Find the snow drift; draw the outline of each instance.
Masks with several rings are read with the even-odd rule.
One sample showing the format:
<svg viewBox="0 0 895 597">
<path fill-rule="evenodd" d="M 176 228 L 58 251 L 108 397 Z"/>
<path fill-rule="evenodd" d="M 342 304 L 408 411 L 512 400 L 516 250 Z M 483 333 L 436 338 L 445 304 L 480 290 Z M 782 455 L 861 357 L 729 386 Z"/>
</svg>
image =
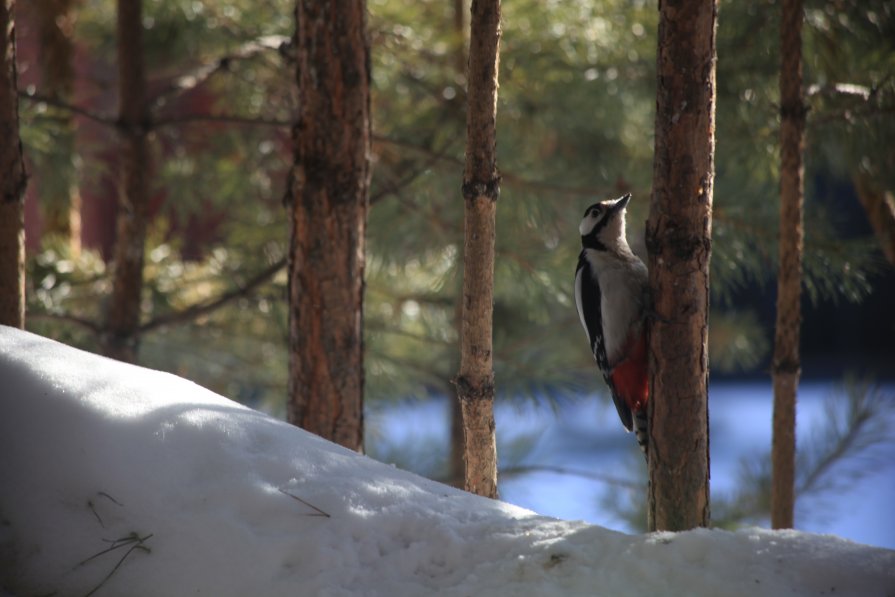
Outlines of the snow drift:
<svg viewBox="0 0 895 597">
<path fill-rule="evenodd" d="M 751 529 L 735 532 L 711 530 L 631 536 L 589 525 L 546 518 L 508 504 L 476 497 L 363 457 L 174 376 L 109 360 L 16 329 L 0 327 L 0 587 L 10 595 L 250 596 L 341 595 L 748 595 L 895 595 L 895 552 L 827 536 Z"/>
</svg>

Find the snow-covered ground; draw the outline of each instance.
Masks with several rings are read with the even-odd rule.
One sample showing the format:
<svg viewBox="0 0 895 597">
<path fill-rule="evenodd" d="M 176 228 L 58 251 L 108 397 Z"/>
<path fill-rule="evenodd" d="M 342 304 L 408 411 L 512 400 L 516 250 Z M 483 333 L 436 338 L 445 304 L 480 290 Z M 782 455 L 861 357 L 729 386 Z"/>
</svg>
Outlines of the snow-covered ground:
<svg viewBox="0 0 895 597">
<path fill-rule="evenodd" d="M 734 533 L 712 530 L 632 536 L 581 523 L 550 519 L 507 504 L 470 495 L 357 455 L 177 377 L 111 361 L 12 328 L 0 328 L 0 586 L 9 595 L 247 596 L 432 595 L 894 595 L 895 591 L 895 552 L 853 543 L 833 536 L 751 529 Z"/>
</svg>

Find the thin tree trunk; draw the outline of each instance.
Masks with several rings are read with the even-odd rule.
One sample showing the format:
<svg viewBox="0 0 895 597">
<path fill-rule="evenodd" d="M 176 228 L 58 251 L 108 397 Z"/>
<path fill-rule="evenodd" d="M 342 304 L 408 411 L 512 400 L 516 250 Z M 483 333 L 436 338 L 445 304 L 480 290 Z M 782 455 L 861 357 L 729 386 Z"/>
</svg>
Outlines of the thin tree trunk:
<svg viewBox="0 0 895 597">
<path fill-rule="evenodd" d="M 781 95 L 781 151 L 780 267 L 778 276 L 777 312 L 773 366 L 774 407 L 773 418 L 771 512 L 772 528 L 793 528 L 794 518 L 796 395 L 800 372 L 799 344 L 801 315 L 800 304 L 801 294 L 803 232 L 802 220 L 804 179 L 803 153 L 804 149 L 805 109 L 802 97 L 801 33 L 803 13 L 801 0 L 784 0 L 782 4 L 780 89 Z"/>
<path fill-rule="evenodd" d="M 716 0 L 688 1 L 660 1 L 658 52 L 658 83 L 653 192 L 646 230 L 651 288 L 655 313 L 650 332 L 649 471 L 649 523 L 652 530 L 679 531 L 709 524 L 709 454 L 707 386 L 708 376 L 708 346 L 709 269 L 714 168 Z"/>
<path fill-rule="evenodd" d="M 363 0 L 334 3 L 318 0 L 296 0 L 297 75 L 300 105 L 298 119 L 293 131 L 295 155 L 290 195 L 291 209 L 291 236 L 289 265 L 290 339 L 288 418 L 292 423 L 356 451 L 363 450 L 363 339 L 362 316 L 365 257 L 365 230 L 369 196 L 371 143 L 369 45 L 366 32 L 366 6 Z"/>
<path fill-rule="evenodd" d="M 40 45 L 39 60 L 43 91 L 50 96 L 70 103 L 74 84 L 74 44 L 71 37 L 73 25 L 72 11 L 77 0 L 36 0 L 34 8 L 37 14 L 38 32 Z M 80 208 L 81 200 L 74 163 L 71 159 L 75 152 L 74 114 L 68 110 L 53 110 L 53 116 L 59 123 L 58 132 L 54 140 L 56 151 L 64 156 L 55 174 L 65 186 L 54 184 L 41 193 L 44 219 L 43 234 L 67 238 L 73 255 L 80 253 Z"/>
<path fill-rule="evenodd" d="M 0 127 L 4 133 L 0 142 L 0 325 L 24 328 L 25 314 L 25 271 L 24 194 L 27 182 L 19 133 L 14 17 L 15 0 L 0 0 L 0 46 L 3 52 L 3 63 L 0 69 Z"/>
<path fill-rule="evenodd" d="M 500 25 L 500 0 L 473 0 L 471 8 L 471 29 L 468 71 L 466 160 L 463 188 L 465 202 L 464 229 L 464 264 L 461 325 L 461 362 L 456 382 L 464 423 L 465 486 L 467 491 L 493 498 L 497 498 L 497 462 L 495 428 L 493 413 L 494 383 L 492 351 L 493 287 L 496 205 L 499 194 L 499 175 L 496 162 L 496 119 Z"/>
<path fill-rule="evenodd" d="M 117 46 L 119 102 L 119 119 L 122 141 L 120 160 L 119 198 L 115 246 L 113 258 L 113 273 L 112 288 L 103 337 L 103 352 L 108 356 L 128 362 L 135 362 L 138 348 L 141 298 L 143 283 L 144 249 L 147 226 L 148 189 L 147 172 L 148 149 L 147 134 L 149 123 L 146 100 L 146 85 L 143 54 L 142 0 L 117 0 Z"/>
</svg>

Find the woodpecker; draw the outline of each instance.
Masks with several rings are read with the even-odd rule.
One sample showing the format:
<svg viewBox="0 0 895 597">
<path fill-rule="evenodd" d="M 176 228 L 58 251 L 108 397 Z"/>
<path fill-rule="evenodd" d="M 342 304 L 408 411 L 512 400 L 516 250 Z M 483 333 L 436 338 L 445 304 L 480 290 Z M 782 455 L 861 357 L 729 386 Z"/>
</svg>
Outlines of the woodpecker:
<svg viewBox="0 0 895 597">
<path fill-rule="evenodd" d="M 626 240 L 625 227 L 626 207 L 632 195 L 627 194 L 617 199 L 602 201 L 588 207 L 579 226 L 582 245 L 575 276 L 575 295 L 578 313 L 595 359 L 609 388 L 622 423 L 628 431 L 634 430 L 639 445 L 646 456 L 648 447 L 647 423 L 648 377 L 646 318 L 649 296 L 647 267 L 631 250 Z"/>
</svg>

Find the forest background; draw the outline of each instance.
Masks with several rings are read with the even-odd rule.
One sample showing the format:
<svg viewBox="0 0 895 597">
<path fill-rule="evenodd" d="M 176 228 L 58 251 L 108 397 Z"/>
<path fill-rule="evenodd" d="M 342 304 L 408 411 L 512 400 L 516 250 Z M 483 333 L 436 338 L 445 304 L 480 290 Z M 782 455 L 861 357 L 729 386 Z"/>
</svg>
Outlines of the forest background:
<svg viewBox="0 0 895 597">
<path fill-rule="evenodd" d="M 231 398 L 280 415 L 285 409 L 287 354 L 286 254 L 288 227 L 283 200 L 292 153 L 290 130 L 295 108 L 292 4 L 278 1 L 225 3 L 163 0 L 144 2 L 144 47 L 150 98 L 151 208 L 138 363 L 182 375 Z M 652 169 L 657 14 L 653 2 L 522 2 L 504 5 L 497 146 L 504 184 L 498 208 L 494 314 L 495 372 L 500 399 L 526 398 L 559 404 L 601 388 L 573 307 L 571 280 L 580 242 L 575 231 L 586 204 L 632 191 L 628 235 L 641 256 Z M 380 0 L 368 2 L 372 60 L 374 163 L 368 229 L 365 311 L 366 404 L 449 395 L 458 364 L 457 320 L 463 203 L 460 194 L 465 126 L 465 3 Z M 880 380 L 895 376 L 893 225 L 865 206 L 884 204 L 895 184 L 895 97 L 895 15 L 889 2 L 807 2 L 804 51 L 808 114 L 803 376 L 832 379 L 853 372 Z M 96 351 L 110 294 L 109 261 L 114 251 L 117 202 L 115 7 L 112 1 L 51 0 L 16 3 L 21 129 L 31 177 L 25 206 L 28 247 L 28 329 Z M 717 140 L 710 333 L 712 377 L 767 376 L 772 334 L 778 223 L 778 10 L 774 2 L 722 2 L 718 30 Z M 450 479 L 448 463 L 429 474 Z"/>
</svg>

